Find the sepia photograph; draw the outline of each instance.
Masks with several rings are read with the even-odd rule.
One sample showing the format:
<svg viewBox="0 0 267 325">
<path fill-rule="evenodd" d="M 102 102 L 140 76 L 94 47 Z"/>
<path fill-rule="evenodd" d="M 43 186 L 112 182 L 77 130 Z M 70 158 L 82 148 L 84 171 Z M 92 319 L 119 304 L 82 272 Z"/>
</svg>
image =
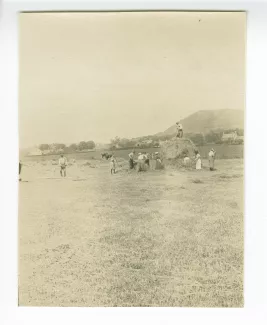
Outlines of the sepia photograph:
<svg viewBox="0 0 267 325">
<path fill-rule="evenodd" d="M 21 12 L 19 18 L 19 157 L 18 176 L 19 198 L 18 223 L 18 306 L 78 307 L 244 307 L 244 151 L 246 28 L 246 12 L 148 11 L 101 12 Z"/>
</svg>

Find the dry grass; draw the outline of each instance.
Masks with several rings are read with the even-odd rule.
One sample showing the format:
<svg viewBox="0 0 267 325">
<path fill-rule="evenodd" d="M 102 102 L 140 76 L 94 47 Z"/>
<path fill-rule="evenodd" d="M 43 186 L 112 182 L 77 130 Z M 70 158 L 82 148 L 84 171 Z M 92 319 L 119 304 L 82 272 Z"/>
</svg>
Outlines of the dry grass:
<svg viewBox="0 0 267 325">
<path fill-rule="evenodd" d="M 193 178 L 195 179 L 192 179 L 192 183 L 199 184 L 203 183 L 203 181 L 197 178 Z"/>
<path fill-rule="evenodd" d="M 243 306 L 243 236 L 242 177 L 232 176 L 242 174 L 243 162 L 239 160 L 216 161 L 216 172 L 202 171 L 158 171 L 143 173 L 128 173 L 122 168 L 117 175 L 110 176 L 107 162 L 99 162 L 99 168 L 93 169 L 88 166 L 72 166 L 67 170 L 68 178 L 60 179 L 52 166 L 37 164 L 23 170 L 22 178 L 30 182 L 20 182 L 19 236 L 20 240 L 19 285 L 19 304 L 25 306 L 150 306 L 239 307 Z M 197 178 L 201 183 L 191 182 Z M 228 178 L 220 177 L 227 174 Z"/>
</svg>

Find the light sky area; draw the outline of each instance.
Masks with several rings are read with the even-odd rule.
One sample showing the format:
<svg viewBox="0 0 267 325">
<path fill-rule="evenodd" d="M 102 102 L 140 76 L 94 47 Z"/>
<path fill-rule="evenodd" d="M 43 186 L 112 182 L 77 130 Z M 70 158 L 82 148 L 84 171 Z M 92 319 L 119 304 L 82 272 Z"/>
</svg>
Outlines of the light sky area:
<svg viewBox="0 0 267 325">
<path fill-rule="evenodd" d="M 106 143 L 116 136 L 128 138 L 152 134 L 163 131 L 179 120 L 199 110 L 230 109 L 244 109 L 245 93 L 245 71 L 246 17 L 244 13 L 150 12 L 127 12 L 117 13 L 22 13 L 19 18 L 19 46 L 20 70 L 19 93 L 19 119 L 20 147 L 24 148 L 43 143 L 72 143 L 91 140 Z"/>
</svg>

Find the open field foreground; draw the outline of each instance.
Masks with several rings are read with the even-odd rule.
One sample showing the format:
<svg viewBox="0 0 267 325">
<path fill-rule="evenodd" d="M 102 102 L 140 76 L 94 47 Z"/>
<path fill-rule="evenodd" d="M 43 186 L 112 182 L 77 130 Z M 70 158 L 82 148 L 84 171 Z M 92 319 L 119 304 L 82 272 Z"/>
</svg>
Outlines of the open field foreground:
<svg viewBox="0 0 267 325">
<path fill-rule="evenodd" d="M 172 168 L 161 171 L 149 171 L 145 173 L 128 172 L 122 168 L 116 175 L 110 176 L 108 162 L 94 161 L 87 163 L 81 162 L 69 167 L 67 178 L 60 180 L 58 167 L 45 162 L 27 162 L 28 167 L 23 167 L 22 180 L 19 185 L 19 305 L 24 306 L 169 306 L 192 307 L 243 307 L 243 160 L 236 159 L 232 160 L 216 160 L 216 171 L 211 172 L 207 169 L 199 171 L 179 171 Z"/>
</svg>

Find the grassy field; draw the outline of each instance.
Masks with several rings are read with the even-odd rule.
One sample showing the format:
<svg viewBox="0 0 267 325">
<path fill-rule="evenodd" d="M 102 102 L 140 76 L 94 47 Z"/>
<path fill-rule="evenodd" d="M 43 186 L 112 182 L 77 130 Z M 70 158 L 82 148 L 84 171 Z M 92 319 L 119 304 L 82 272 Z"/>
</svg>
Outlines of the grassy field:
<svg viewBox="0 0 267 325">
<path fill-rule="evenodd" d="M 209 145 L 199 146 L 198 149 L 202 158 L 207 158 L 209 150 L 213 147 L 216 151 L 216 159 L 238 159 L 243 158 L 244 150 L 244 145 L 232 145 L 226 144 L 224 145 Z M 101 153 L 106 151 L 99 151 L 94 151 L 86 153 L 75 153 L 66 155 L 69 159 L 74 158 L 78 160 L 83 160 L 95 158 L 96 159 L 101 159 Z M 23 158 L 24 160 L 45 161 L 53 159 L 58 159 L 59 155 L 46 155 L 48 156 L 24 157 Z M 122 150 L 118 150 L 114 151 L 116 156 L 121 158 L 128 159 L 128 155 L 132 149 L 124 149 Z M 149 148 L 147 149 L 135 149 L 136 153 L 140 151 L 145 151 L 151 153 L 153 153 L 160 150 L 160 148 Z"/>
<path fill-rule="evenodd" d="M 24 306 L 162 306 L 201 307 L 243 307 L 243 160 L 239 159 L 216 161 L 216 171 L 211 172 L 207 169 L 199 171 L 183 171 L 172 168 L 162 171 L 151 171 L 143 173 L 128 172 L 122 167 L 116 175 L 110 176 L 107 162 L 93 160 L 89 163 L 82 161 L 68 168 L 68 177 L 60 180 L 58 168 L 47 162 L 28 162 L 29 167 L 24 167 L 22 174 L 23 181 L 19 185 L 19 305 Z"/>
</svg>

